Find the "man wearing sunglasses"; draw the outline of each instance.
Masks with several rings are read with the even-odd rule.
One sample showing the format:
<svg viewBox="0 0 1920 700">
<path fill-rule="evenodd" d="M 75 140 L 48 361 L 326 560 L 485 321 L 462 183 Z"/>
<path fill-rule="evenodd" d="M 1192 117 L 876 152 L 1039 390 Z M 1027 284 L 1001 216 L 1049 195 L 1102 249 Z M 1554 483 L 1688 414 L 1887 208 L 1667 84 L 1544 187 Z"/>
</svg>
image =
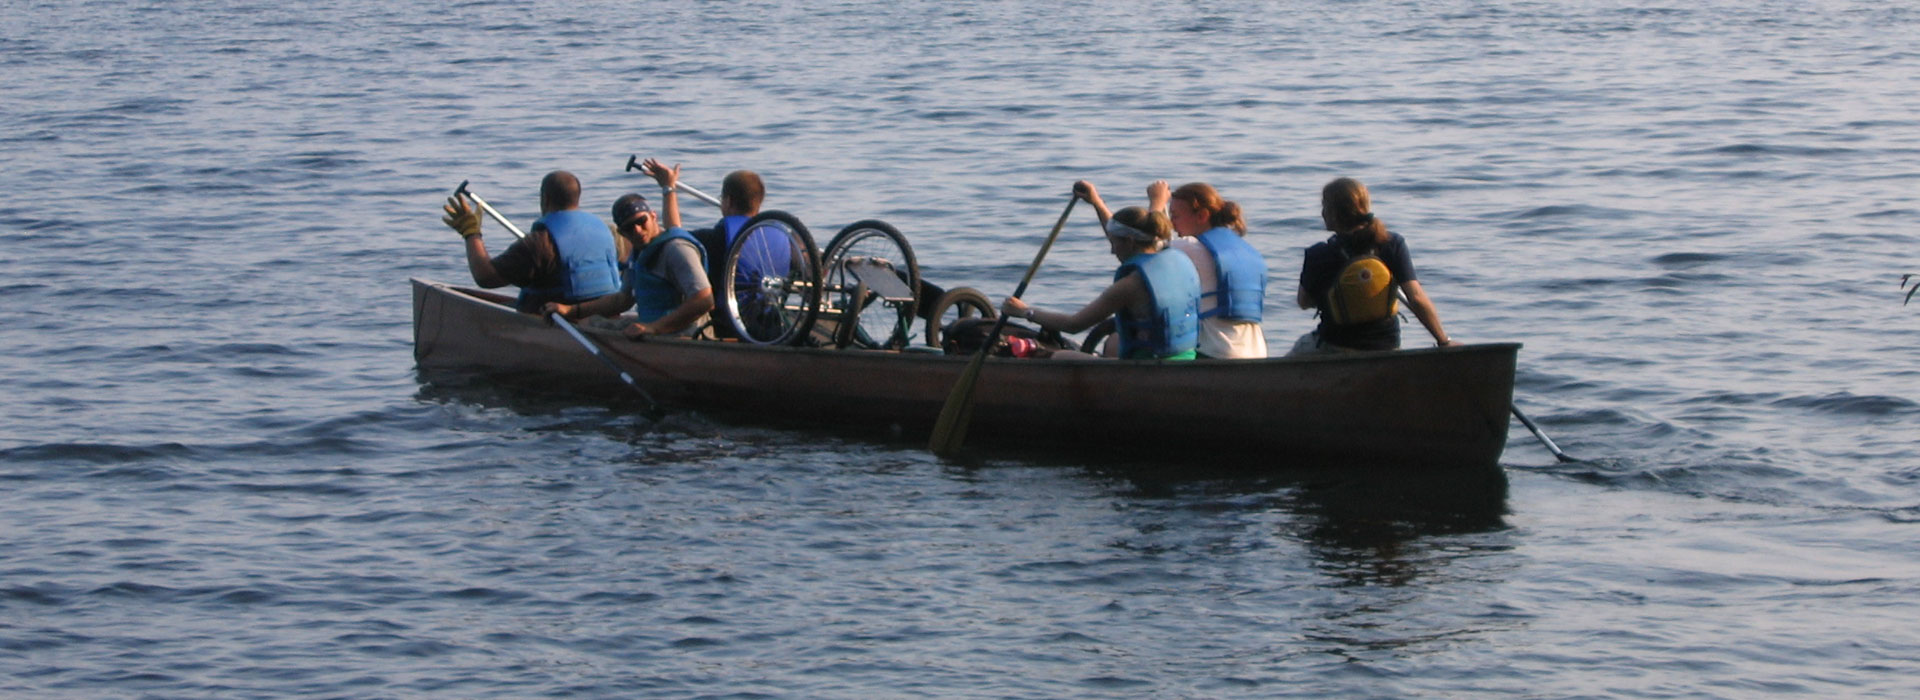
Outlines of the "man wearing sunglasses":
<svg viewBox="0 0 1920 700">
<path fill-rule="evenodd" d="M 620 292 L 577 304 L 547 303 L 542 313 L 559 313 L 570 320 L 590 316 L 615 316 L 633 307 L 636 319 L 623 330 L 628 337 L 637 339 L 646 335 L 681 334 L 693 328 L 714 306 L 711 284 L 705 272 L 705 253 L 699 242 L 680 225 L 677 209 L 669 199 L 665 207 L 665 222 L 652 211 L 643 195 L 631 192 L 616 200 L 612 209 L 616 232 L 627 244 L 629 253 L 623 257 L 624 285 Z"/>
</svg>

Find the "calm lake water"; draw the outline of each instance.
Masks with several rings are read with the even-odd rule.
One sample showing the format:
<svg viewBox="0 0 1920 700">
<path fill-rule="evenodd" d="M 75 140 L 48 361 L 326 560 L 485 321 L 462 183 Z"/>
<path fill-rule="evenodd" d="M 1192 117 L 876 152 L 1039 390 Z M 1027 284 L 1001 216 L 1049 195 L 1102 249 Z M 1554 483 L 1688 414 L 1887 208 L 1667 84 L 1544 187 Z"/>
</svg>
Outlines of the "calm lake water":
<svg viewBox="0 0 1920 700">
<path fill-rule="evenodd" d="M 725 3 L 16 0 L 0 5 L 0 387 L 0 694 L 10 698 L 1057 697 L 1913 697 L 1920 681 L 1920 306 L 1901 306 L 1900 274 L 1920 272 L 1920 10 L 1897 3 L 1819 2 Z M 848 221 L 882 217 L 908 234 L 929 280 L 1009 293 L 1078 177 L 1127 203 L 1154 179 L 1210 181 L 1242 204 L 1271 267 L 1268 342 L 1282 349 L 1314 322 L 1291 305 L 1300 250 L 1319 239 L 1317 189 L 1342 174 L 1370 183 L 1379 214 L 1410 240 L 1421 277 L 1456 339 L 1524 342 L 1516 400 L 1580 463 L 1560 465 L 1516 424 L 1503 463 L 1510 489 L 1460 496 L 1448 484 L 1287 471 L 1284 455 L 1224 477 L 1210 463 L 1132 464 L 1057 453 L 998 452 L 943 463 L 912 439 L 762 428 L 686 413 L 653 427 L 620 402 L 415 371 L 407 278 L 465 279 L 458 239 L 438 222 L 440 201 L 462 179 L 521 222 L 532 220 L 539 177 L 555 167 L 580 174 L 593 212 L 644 181 L 620 170 L 632 154 L 684 163 L 687 181 L 711 192 L 734 167 L 765 174 L 771 207 L 798 214 L 822 242 Z M 1113 265 L 1083 208 L 1027 296 L 1058 309 L 1092 297 Z"/>
</svg>

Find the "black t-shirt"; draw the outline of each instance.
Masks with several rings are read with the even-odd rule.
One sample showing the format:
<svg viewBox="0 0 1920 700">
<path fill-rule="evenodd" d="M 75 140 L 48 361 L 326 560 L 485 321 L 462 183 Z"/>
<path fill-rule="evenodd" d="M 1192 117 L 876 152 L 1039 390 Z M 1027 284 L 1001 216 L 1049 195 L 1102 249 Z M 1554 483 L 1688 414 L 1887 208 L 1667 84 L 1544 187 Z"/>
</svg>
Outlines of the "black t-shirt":
<svg viewBox="0 0 1920 700">
<path fill-rule="evenodd" d="M 521 288 L 549 288 L 557 286 L 564 282 L 557 261 L 550 261 L 545 265 L 541 265 L 532 246 L 527 243 L 534 236 L 546 236 L 544 229 L 538 229 L 526 239 L 515 241 L 504 251 L 491 259 L 496 272 L 504 281 Z M 519 311 L 537 313 L 541 305 L 548 301 L 565 301 L 560 299 L 533 298 L 540 295 L 526 295 L 526 303 Z"/>
<path fill-rule="evenodd" d="M 1320 338 L 1324 342 L 1342 347 L 1365 350 L 1389 350 L 1399 348 L 1399 320 L 1397 315 L 1366 323 L 1343 325 L 1334 324 L 1322 313 L 1319 325 Z M 1299 283 L 1316 306 L 1323 303 L 1326 294 L 1350 259 L 1367 251 L 1350 252 L 1335 243 L 1337 238 L 1311 246 L 1306 250 Z M 1396 285 L 1417 279 L 1407 244 L 1399 234 L 1390 233 L 1386 243 L 1373 248 L 1374 253 L 1388 269 Z"/>
</svg>

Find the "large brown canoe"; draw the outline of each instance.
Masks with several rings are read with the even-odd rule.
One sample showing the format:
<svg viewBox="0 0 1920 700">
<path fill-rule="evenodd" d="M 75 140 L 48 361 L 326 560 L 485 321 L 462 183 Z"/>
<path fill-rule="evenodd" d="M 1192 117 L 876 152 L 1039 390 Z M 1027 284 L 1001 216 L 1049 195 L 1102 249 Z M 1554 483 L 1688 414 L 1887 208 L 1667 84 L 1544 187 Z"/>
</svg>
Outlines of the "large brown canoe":
<svg viewBox="0 0 1920 700">
<path fill-rule="evenodd" d="M 1331 356 L 1229 361 L 1054 361 L 989 358 L 980 376 L 968 441 L 1006 444 L 1036 439 L 1072 445 L 1186 451 L 1199 461 L 1238 453 L 1260 454 L 1263 462 L 1442 468 L 1494 467 L 1506 443 L 1518 343 L 1503 343 Z M 664 405 L 735 414 L 761 414 L 784 421 L 805 420 L 850 426 L 883 424 L 925 438 L 968 358 L 929 353 L 760 346 L 734 342 L 670 339 L 633 342 L 612 331 L 581 329 Z M 413 279 L 415 356 L 422 368 L 470 368 L 624 390 L 610 370 L 544 318 L 515 312 L 506 296 Z"/>
</svg>

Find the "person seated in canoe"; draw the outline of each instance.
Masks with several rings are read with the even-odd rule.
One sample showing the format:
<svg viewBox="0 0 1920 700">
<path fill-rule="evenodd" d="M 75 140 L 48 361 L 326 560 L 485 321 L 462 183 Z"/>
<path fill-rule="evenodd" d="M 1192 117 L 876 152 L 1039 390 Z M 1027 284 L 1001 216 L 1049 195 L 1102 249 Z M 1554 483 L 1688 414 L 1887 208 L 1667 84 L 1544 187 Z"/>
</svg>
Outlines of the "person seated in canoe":
<svg viewBox="0 0 1920 700">
<path fill-rule="evenodd" d="M 1199 359 L 1230 359 L 1263 358 L 1269 353 L 1261 325 L 1268 269 L 1261 254 L 1243 239 L 1248 231 L 1238 203 L 1223 199 L 1213 187 L 1203 182 L 1191 182 L 1171 191 L 1166 181 L 1155 181 L 1147 190 L 1149 209 L 1167 214 L 1177 235 L 1168 247 L 1188 255 L 1200 277 L 1202 286 L 1200 339 L 1197 351 Z M 1087 188 L 1088 200 L 1105 221 L 1107 208 L 1090 182 Z"/>
<path fill-rule="evenodd" d="M 498 255 L 490 258 L 482 237 L 479 209 L 459 194 L 447 200 L 443 222 L 464 238 L 469 270 L 476 285 L 491 289 L 513 284 L 521 288 L 515 307 L 522 312 L 535 313 L 547 302 L 577 303 L 613 293 L 620 289 L 616 246 L 607 226 L 594 215 L 578 210 L 581 188 L 578 178 L 567 171 L 552 171 L 543 178 L 540 190 L 541 217 L 534 222 L 528 235 Z"/>
<path fill-rule="evenodd" d="M 1403 292 L 1409 308 L 1441 347 L 1457 345 L 1445 332 L 1435 306 L 1418 283 L 1406 241 L 1372 213 L 1370 195 L 1365 185 L 1351 178 L 1339 178 L 1324 186 L 1322 196 L 1322 220 L 1333 236 L 1306 249 L 1296 298 L 1301 309 L 1317 308 L 1320 320 L 1317 329 L 1302 336 L 1287 354 L 1292 355 L 1365 350 L 1392 350 L 1401 347 L 1395 288 Z"/>
<path fill-rule="evenodd" d="M 700 243 L 681 225 L 675 202 L 663 202 L 663 216 L 654 215 L 642 194 L 630 193 L 617 199 L 611 208 L 617 231 L 627 241 L 632 252 L 625 261 L 625 287 L 619 292 L 578 304 L 548 303 L 542 313 L 558 313 L 571 320 L 591 316 L 615 316 L 632 307 L 636 313 L 635 321 L 622 329 L 625 335 L 636 340 L 645 335 L 679 334 L 695 328 L 714 306 L 712 289 L 704 268 L 705 253 Z"/>
<path fill-rule="evenodd" d="M 1122 262 L 1114 276 L 1115 281 L 1093 301 L 1072 314 L 1035 308 L 1016 297 L 1008 297 L 1001 306 L 1001 313 L 1035 322 L 1044 329 L 1069 333 L 1087 330 L 1109 316 L 1116 321 L 1112 342 L 1117 345 L 1117 356 L 1128 359 L 1194 360 L 1199 333 L 1200 278 L 1186 255 L 1166 253 L 1165 245 L 1173 236 L 1173 227 L 1164 214 L 1141 207 L 1126 207 L 1108 216 L 1103 207 L 1096 207 L 1112 253 Z M 1074 191 L 1085 199 L 1095 195 L 1090 182 L 1076 182 Z M 1052 353 L 1053 358 L 1088 357 L 1081 353 L 1062 351 Z"/>
<path fill-rule="evenodd" d="M 752 170 L 731 171 L 723 179 L 720 198 L 721 218 L 711 227 L 690 232 L 707 252 L 707 272 L 711 288 L 721 289 L 726 257 L 748 221 L 758 214 L 765 197 L 765 186 L 761 177 Z M 759 236 L 750 243 L 755 249 L 743 251 L 736 266 L 736 289 L 755 289 L 762 276 L 787 277 L 792 253 L 779 236 Z M 649 158 L 642 164 L 642 171 L 667 184 L 662 185 L 663 209 L 673 206 L 678 198 L 673 184 L 678 182 L 680 165 L 676 164 L 670 168 L 656 158 Z M 731 324 L 723 321 L 712 324 L 716 336 L 724 338 L 733 336 Z M 661 173 L 671 171 L 671 179 L 662 180 Z"/>
</svg>

